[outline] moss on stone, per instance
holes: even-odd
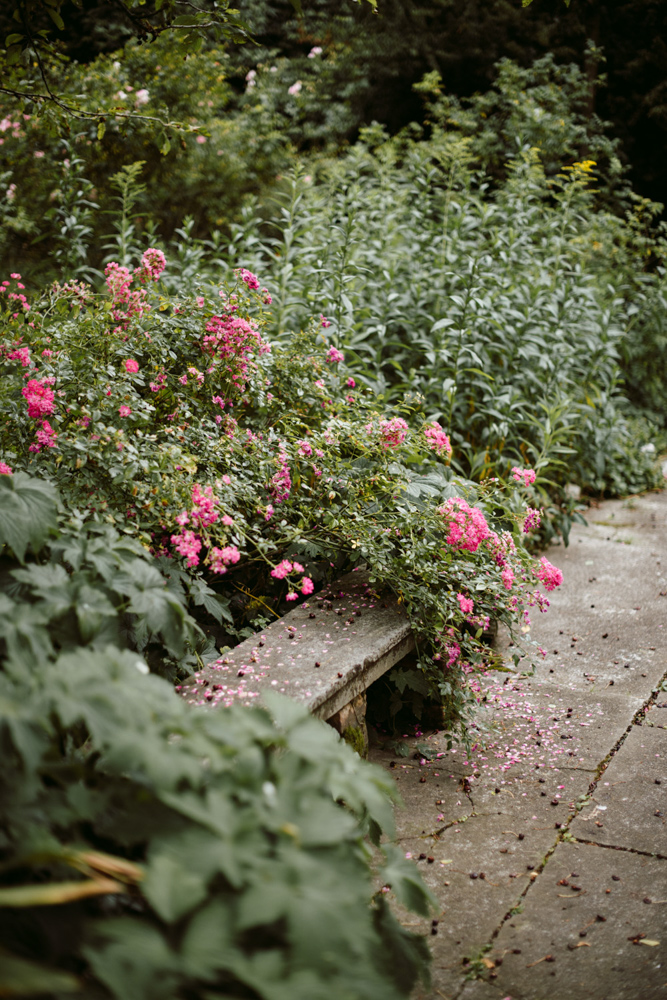
[[[342,734],[344,741],[363,758],[367,757],[368,752],[368,748],[364,734],[360,727],[349,726],[344,729]]]

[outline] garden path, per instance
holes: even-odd
[[[447,752],[442,735],[429,733],[406,740],[410,756],[375,747],[370,757],[391,770],[407,807],[397,815],[400,844],[413,857],[440,903],[439,921],[430,928],[434,959],[432,988],[415,992],[416,1000],[658,1000],[667,995],[667,493],[655,493],[631,500],[606,502],[588,512],[588,526],[574,528],[569,548],[552,548],[547,557],[564,570],[565,582],[546,616],[536,615],[532,632],[548,653],[532,678],[497,672],[485,682],[487,702],[480,725],[493,723],[497,731],[468,757],[461,747]],[[412,925],[428,932],[428,921]]]

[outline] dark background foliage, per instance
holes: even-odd
[[[599,0],[575,0],[566,8],[561,0],[540,0],[523,10],[518,0],[428,0],[418,3],[383,0],[376,11],[369,5],[343,0],[307,0],[299,17],[289,0],[242,0],[238,7],[257,44],[247,45],[233,53],[239,69],[236,84],[242,89],[241,67],[255,63],[266,50],[288,57],[305,55],[313,44],[334,44],[341,49],[341,77],[353,78],[351,139],[359,126],[376,119],[393,132],[423,115],[422,103],[411,87],[429,70],[440,72],[447,92],[464,97],[488,89],[495,77],[494,64],[502,57],[510,57],[524,67],[551,51],[559,63],[575,62],[588,72],[592,85],[588,110],[613,124],[612,132],[621,140],[621,159],[630,166],[630,179],[641,194],[664,203],[667,199],[667,182],[664,169],[667,149],[667,5],[661,0],[633,0],[610,2]],[[68,1],[62,11],[67,30],[56,34],[70,58],[86,63],[100,53],[114,51],[134,34],[133,26],[120,10],[98,0],[84,0],[81,8]],[[11,9],[0,11],[0,33],[11,31]],[[586,46],[589,39],[603,58],[600,64]],[[596,85],[597,72],[605,73],[606,85]]]

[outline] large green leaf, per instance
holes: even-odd
[[[0,950],[0,997],[29,997],[37,995],[75,992],[81,988],[80,982],[71,974],[39,965]]]
[[[29,545],[35,553],[39,552],[51,532],[56,528],[57,504],[57,495],[55,489],[47,482],[20,472],[12,475],[0,475],[0,546],[5,545],[9,546],[18,560],[23,562],[26,551]]]

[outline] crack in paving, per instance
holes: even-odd
[[[584,839],[580,837],[572,837],[571,842],[597,847],[603,849],[627,853],[658,860],[667,860],[667,856],[659,853],[645,851],[635,848],[627,847],[620,845],[611,845]]]
[[[667,856],[644,851],[634,848],[603,844],[573,836],[570,831],[570,826],[581,810],[582,805],[570,812],[566,820],[562,825],[554,842],[545,854],[541,862],[530,874],[528,883],[518,896],[515,903],[505,914],[491,935],[483,950],[490,950],[507,922],[516,914],[533,886],[539,881],[539,877],[544,871],[560,843],[578,843],[660,860],[667,860]],[[657,702],[657,696],[665,691],[667,684],[667,670],[640,707],[634,713],[626,730],[596,767],[594,771],[595,776],[591,782],[585,795],[588,800],[595,792],[598,783],[612,761],[624,744],[635,726],[641,726],[651,705]],[[458,1000],[470,979],[464,979],[453,1000]],[[480,976],[472,978],[484,978]]]

